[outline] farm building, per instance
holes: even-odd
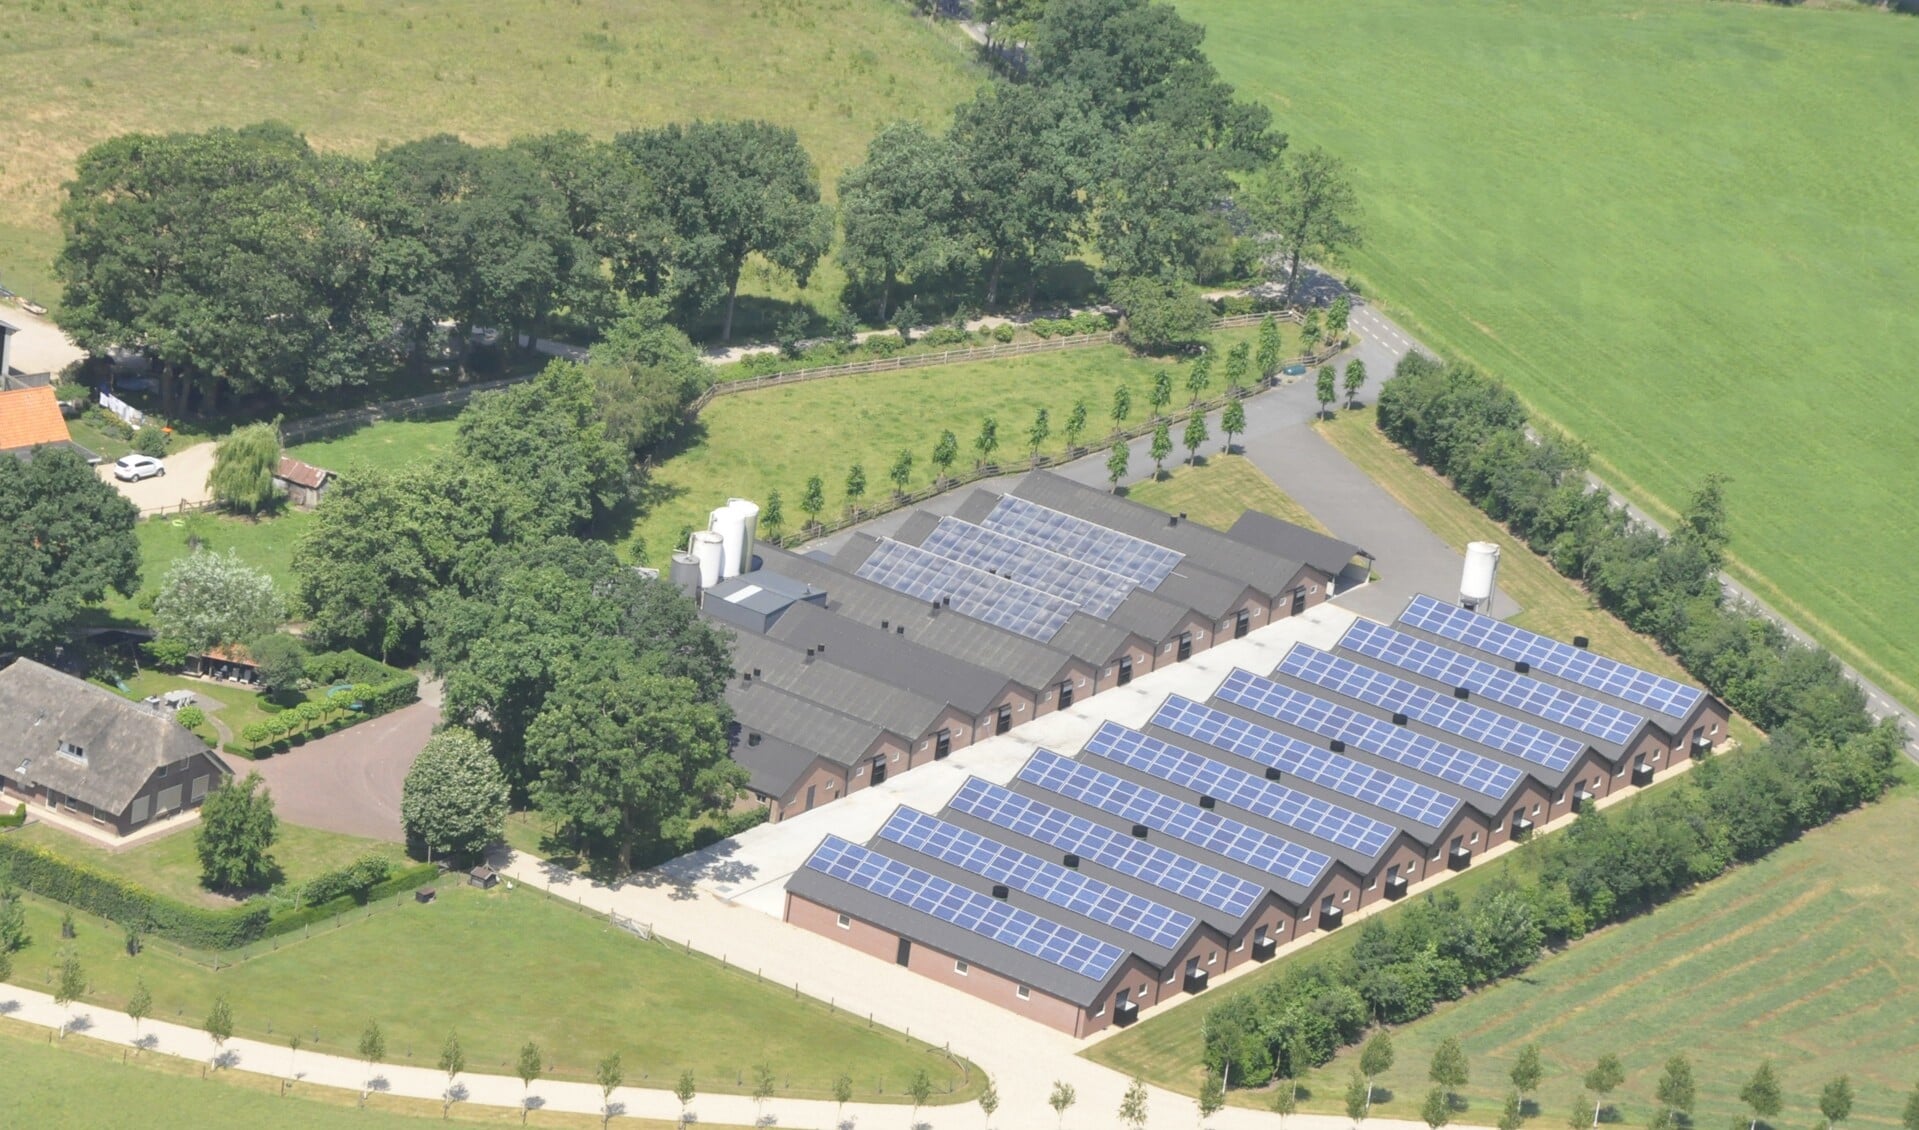
[[[41,385],[0,390],[0,454],[28,460],[35,450],[44,446],[64,446],[74,450],[90,463],[99,463],[98,457],[73,442],[52,387]]]
[[[0,791],[95,826],[111,836],[124,836],[153,822],[199,806],[211,790],[232,773],[224,761],[166,711],[126,699],[106,689],[24,658],[0,671],[0,717],[10,721],[0,732]]]
[[[1435,871],[1466,869],[1480,855],[1620,790],[1648,785],[1661,770],[1706,753],[1725,739],[1728,710],[1705,692],[1423,595],[1412,600],[1392,625],[1356,618],[1325,648],[1294,641],[1270,670],[1230,669],[1204,698],[1165,694],[1134,727],[1104,720],[1074,756],[1037,748],[1004,785],[971,775],[938,813],[899,806],[865,845],[829,835],[787,882],[786,920],[1078,1036],[1126,1023],[1167,997],[1200,991],[1227,969],[1266,958],[1299,933],[1336,929],[1353,911],[1400,896]]]
[[[714,526],[748,542],[730,549],[717,531],[704,540],[709,556],[697,586],[703,613],[735,632],[736,677],[727,694],[738,721],[732,750],[775,820],[868,787],[1029,721],[1318,604],[1367,576],[1358,548],[1293,526],[1245,537],[1210,529],[1048,473],[1033,473],[1007,494],[977,490],[951,515],[916,512],[887,538],[856,534],[826,557],[754,545],[728,511],[717,511]]]
[[[274,487],[285,494],[292,505],[300,509],[311,510],[319,504],[332,477],[332,472],[282,454],[275,472]]]

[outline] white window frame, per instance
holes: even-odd
[[[1025,985],[1016,985],[1016,995],[1021,1001],[1030,1000],[1031,996],[1031,991],[1029,987]]]
[[[842,913],[838,913],[836,922],[837,926],[842,929],[850,929],[851,920],[849,915]]]
[[[956,959],[955,964],[955,973],[961,976],[968,976],[970,972],[970,966],[966,961]]]

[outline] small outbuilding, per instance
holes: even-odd
[[[490,889],[498,885],[499,875],[489,867],[481,865],[472,869],[469,873],[469,885]]]
[[[319,503],[334,475],[331,471],[282,455],[275,473],[275,486],[285,493],[292,504],[301,509],[314,509]]]

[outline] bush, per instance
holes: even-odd
[[[1070,320],[1076,332],[1083,334],[1094,334],[1108,332],[1112,326],[1111,318],[1102,311],[1090,310],[1074,315]]]
[[[436,864],[424,863],[411,865],[390,873],[388,877],[357,894],[346,894],[325,902],[301,906],[274,914],[263,930],[262,937],[282,936],[314,923],[325,921],[352,910],[420,887],[436,879],[440,873]]]
[[[177,671],[184,667],[190,655],[191,649],[183,642],[175,639],[157,638],[144,642],[141,646],[157,668],[169,671]]]
[[[1112,287],[1115,302],[1124,311],[1124,337],[1135,350],[1150,353],[1164,353],[1191,349],[1202,343],[1210,330],[1211,319],[1209,307],[1197,294],[1178,284],[1156,279],[1120,279]]]
[[[307,882],[300,890],[299,899],[302,906],[313,906],[327,903],[343,898],[351,898],[364,905],[369,892],[392,876],[392,863],[384,856],[368,855],[345,867],[324,873]]]
[[[140,427],[135,433],[133,439],[134,449],[141,454],[156,458],[164,457],[168,451],[170,436],[166,430],[156,425],[149,423]]]
[[[16,805],[12,813],[0,815],[0,828],[16,828],[25,824],[27,809],[24,802]]]
[[[1003,344],[1012,342],[1016,335],[1016,327],[1010,323],[1002,323],[993,327],[991,332],[994,339],[998,342]]]
[[[973,336],[965,329],[948,325],[940,325],[928,330],[919,340],[924,344],[930,346],[948,346],[969,344]]]

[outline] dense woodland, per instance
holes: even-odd
[[[1336,160],[1320,152],[1288,155],[1266,109],[1239,101],[1202,53],[1203,29],[1149,0],[1053,0],[1034,18],[1024,64],[958,107],[944,133],[903,121],[883,128],[837,186],[838,210],[824,203],[814,164],[793,131],[754,120],[675,123],[600,139],[564,132],[482,147],[445,134],[385,148],[369,161],[314,151],[302,136],[274,123],[186,134],[120,136],[83,154],[62,206],[62,328],[94,354],[127,349],[159,365],[162,415],[221,412],[261,416],[290,401],[309,405],[413,371],[465,363],[475,348],[512,353],[519,333],[599,340],[640,302],[657,300],[675,325],[730,339],[743,271],[751,261],[801,283],[833,252],[849,280],[839,320],[881,323],[1040,300],[1051,272],[1086,252],[1101,264],[1097,290],[1118,279],[1247,279],[1263,255],[1324,260],[1355,240],[1355,205]],[[822,313],[792,305],[781,323],[786,338],[828,326]]]

